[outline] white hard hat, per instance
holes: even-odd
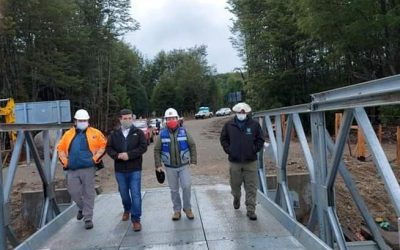
[[[80,120],[89,120],[90,117],[87,111],[83,109],[78,109],[80,110],[77,110],[74,116],[75,119]]]
[[[232,109],[234,112],[239,113],[240,113],[243,109],[245,113],[247,113],[251,112],[251,108],[247,103],[243,102],[239,103],[237,103]]]
[[[176,117],[178,118],[179,116],[176,110],[172,108],[168,108],[165,112],[165,116],[163,117],[167,118],[172,117]]]

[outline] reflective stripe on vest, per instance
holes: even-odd
[[[180,161],[180,165],[174,167],[178,167],[183,166],[189,164],[190,160],[190,156],[189,145],[187,141],[187,137],[186,132],[184,128],[180,127],[181,128],[178,128],[177,140],[178,144],[177,144],[179,152]],[[163,163],[167,166],[171,166],[171,141],[168,130],[167,128],[162,130],[160,135],[162,144],[161,147],[161,159]]]

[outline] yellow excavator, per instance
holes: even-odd
[[[14,99],[13,98],[9,98],[5,99],[0,99],[0,105],[6,103],[4,107],[0,106],[0,118],[4,115],[4,119],[0,119],[0,122],[1,123],[7,123],[5,124],[15,123],[16,120],[14,111],[15,105]],[[12,148],[16,140],[16,132],[11,132],[8,135],[8,140],[7,138],[7,134],[4,138],[1,134],[0,136],[1,138],[1,149],[6,152],[11,151]],[[5,148],[8,141],[10,148],[11,149],[7,149]],[[6,161],[8,154],[6,154],[4,161]]]
[[[4,116],[5,118],[5,123],[15,123],[15,112],[14,114],[15,103],[13,98],[8,98],[6,99],[0,99],[0,103],[2,103],[6,102],[6,106],[4,107],[0,107],[0,116]]]

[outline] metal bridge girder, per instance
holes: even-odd
[[[346,185],[364,219],[371,230],[378,245],[382,249],[386,249],[387,247],[375,223],[369,214],[363,201],[342,160],[345,142],[354,116],[365,137],[372,154],[374,162],[383,180],[400,222],[400,187],[369,120],[364,107],[400,104],[400,74],[372,81],[318,93],[312,94],[312,102],[305,104],[262,111],[254,113],[254,117],[263,117],[274,154],[275,160],[280,171],[279,181],[284,182],[286,178],[287,142],[283,143],[281,125],[281,115],[288,115],[293,118],[293,122],[306,162],[310,177],[312,204],[312,210],[308,227],[312,229],[317,221],[319,226],[320,238],[333,248],[334,240],[340,249],[346,249],[347,245],[344,239],[336,213],[335,206],[334,184],[338,172],[342,175]],[[324,112],[345,109],[345,117],[342,122],[340,132],[335,145],[326,131]],[[310,114],[313,153],[311,153],[300,119],[299,114]],[[276,134],[272,126],[271,116],[275,117]],[[285,188],[278,186],[278,191],[285,197]],[[331,159],[328,169],[328,151],[330,152]],[[278,197],[279,205],[283,206],[282,197]],[[287,216],[291,218],[291,213],[286,209]],[[287,183],[283,183],[286,188]]]

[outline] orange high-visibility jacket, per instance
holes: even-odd
[[[93,155],[93,160],[95,163],[99,163],[102,157],[105,153],[105,149],[107,141],[105,137],[102,132],[92,127],[88,127],[86,131],[86,136],[88,143],[89,149]],[[61,162],[64,168],[66,168],[68,164],[68,157],[70,145],[76,135],[76,131],[75,126],[64,133],[57,147],[58,155],[59,159]]]

